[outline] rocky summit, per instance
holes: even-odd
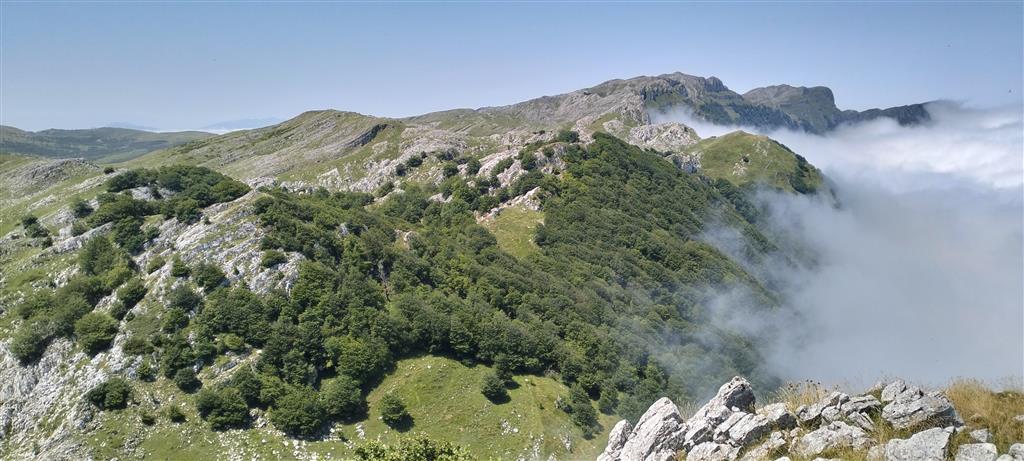
[[[720,388],[715,396],[690,417],[684,417],[677,406],[666,397],[658,400],[633,424],[626,420],[619,421],[611,431],[606,448],[597,461],[662,461],[680,459],[691,461],[723,461],[861,459],[876,461],[913,461],[954,459],[958,461],[1016,461],[1024,459],[1024,443],[1013,443],[1001,455],[986,428],[969,431],[949,398],[941,392],[926,392],[901,380],[878,384],[863,394],[849,395],[835,390],[814,402],[794,406],[793,402],[779,402],[757,407],[751,383],[741,377],[735,377]]]

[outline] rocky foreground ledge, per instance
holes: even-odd
[[[755,397],[749,382],[738,376],[719,388],[718,394],[688,419],[684,419],[676,405],[666,397],[655,402],[634,425],[625,420],[618,422],[610,432],[608,445],[597,461],[663,461],[677,459],[692,461],[728,461],[858,459],[894,461],[927,460],[986,461],[1024,461],[1024,444],[1018,443],[1011,446],[1006,454],[1000,455],[987,430],[976,430],[969,433],[970,443],[961,443],[953,454],[951,440],[967,429],[950,400],[941,392],[926,392],[901,380],[877,385],[862,395],[852,396],[834,391],[816,403],[800,406],[792,411],[782,402],[755,409]],[[889,431],[894,437],[877,437],[880,431]]]

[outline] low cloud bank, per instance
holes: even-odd
[[[818,198],[763,192],[756,199],[769,212],[765,225],[772,233],[810,249],[814,262],[798,268],[776,262],[753,263],[750,269],[782,287],[787,307],[782,314],[753,313],[736,293],[723,294],[712,307],[723,322],[768,340],[767,365],[787,380],[812,379],[832,384],[863,386],[885,376],[898,376],[936,386],[957,377],[978,378],[997,385],[1009,378],[1019,382],[1024,372],[1024,172],[1021,108],[975,109],[948,102],[928,106],[933,122],[906,128],[886,119],[841,127],[825,137],[779,130],[768,134],[807,158],[833,180],[840,208]],[[693,126],[701,136],[719,135],[737,128],[704,124],[681,112],[669,118]],[[735,236],[719,228],[706,237],[727,252],[738,255]]]

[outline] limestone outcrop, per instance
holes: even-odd
[[[929,392],[900,380],[881,384],[862,394],[852,395],[837,391],[823,395],[818,401],[797,406],[791,411],[791,404],[780,402],[758,407],[751,384],[742,377],[735,377],[721,387],[716,395],[687,419],[669,398],[661,398],[633,425],[624,419],[615,425],[599,461],[661,461],[673,459],[692,461],[745,461],[795,459],[832,459],[845,453],[858,453],[866,459],[882,461],[937,460],[975,461],[1010,461],[1024,458],[1024,444],[1013,444],[1007,453],[1000,455],[989,431],[980,429],[968,432],[950,399],[940,392]],[[964,441],[955,442],[955,436],[962,432]]]

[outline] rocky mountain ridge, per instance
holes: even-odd
[[[731,90],[717,77],[700,77],[677,72],[669,74],[610,80],[591,87],[563,94],[538,98],[506,106],[464,109],[427,114],[406,119],[411,122],[432,123],[453,126],[460,130],[486,129],[488,120],[517,119],[534,128],[549,127],[581,120],[594,121],[607,114],[617,113],[623,122],[631,125],[651,123],[651,114],[685,110],[711,123],[747,126],[767,131],[784,127],[822,135],[843,123],[868,120],[880,117],[894,118],[902,124],[916,124],[930,119],[922,103],[867,111],[840,110],[836,105],[832,91],[826,87],[799,87],[779,85],[753,89],[742,95]]]
[[[451,110],[393,119],[336,111],[311,111],[275,125],[218,136],[202,132],[157,133],[123,128],[103,128],[30,132],[7,126],[0,127],[0,152],[64,158],[79,157],[110,162],[128,160],[147,153],[205,139],[220,156],[230,149],[229,162],[241,155],[266,155],[267,151],[287,150],[288,145],[268,145],[262,141],[286,132],[293,132],[287,139],[330,152],[331,157],[349,153],[371,142],[386,128],[400,132],[406,127],[418,128],[418,133],[403,134],[402,141],[391,140],[391,145],[377,147],[373,153],[395,152],[398,143],[419,143],[428,148],[445,148],[431,143],[443,139],[451,139],[464,150],[471,147],[488,153],[505,144],[515,138],[527,138],[533,132],[571,128],[583,133],[605,130],[607,122],[616,121],[627,129],[652,123],[652,116],[684,111],[712,123],[745,126],[764,131],[785,128],[822,134],[843,124],[885,117],[895,119],[902,125],[925,122],[930,118],[923,104],[862,111],[842,110],[836,107],[832,91],[825,87],[799,87],[779,85],[753,89],[742,95],[731,90],[717,77],[700,77],[677,73],[610,80],[592,87],[504,106]],[[377,130],[364,129],[343,143],[331,142],[338,133],[331,129],[332,118],[361,127],[363,120],[376,124]],[[283,169],[270,162],[258,175],[280,174],[295,167]],[[206,142],[185,148],[208,150]],[[318,156],[307,160],[323,162],[324,158]]]
[[[956,460],[966,461],[1018,461],[1024,458],[1024,443],[1013,443],[1004,454],[1000,455],[988,429],[984,428],[969,431],[950,399],[941,392],[928,392],[900,380],[877,384],[863,394],[849,395],[835,390],[814,403],[801,405],[793,410],[783,401],[758,408],[751,384],[741,377],[736,377],[721,387],[715,396],[689,418],[684,418],[672,400],[663,398],[651,406],[635,424],[623,419],[611,430],[607,446],[597,461],[664,461],[676,459],[691,461],[740,461],[807,459],[864,459],[874,461]],[[954,436],[963,434],[954,450]],[[1024,425],[1023,414],[1015,422]]]
[[[658,116],[682,110],[714,123],[747,126],[766,131],[784,127],[821,134],[844,123],[888,116],[908,125],[929,119],[924,105],[860,112],[838,110],[828,88],[767,87],[741,95],[727,88],[720,80],[677,73],[652,77],[612,80],[589,88],[558,95],[542,97],[506,106],[451,110],[398,119],[385,118],[332,110],[307,112],[278,125],[232,133],[145,155],[130,163],[148,166],[187,162],[214,168],[241,179],[274,177],[297,186],[371,192],[392,181],[397,186],[406,180],[441,179],[432,173],[404,175],[404,165],[414,157],[444,153],[449,157],[472,157],[493,162],[512,157],[528,145],[550,141],[559,130],[573,130],[586,142],[597,131],[611,134],[640,146],[679,154],[701,139],[697,134],[679,124],[655,123]],[[438,171],[440,164],[428,164],[426,170]]]

